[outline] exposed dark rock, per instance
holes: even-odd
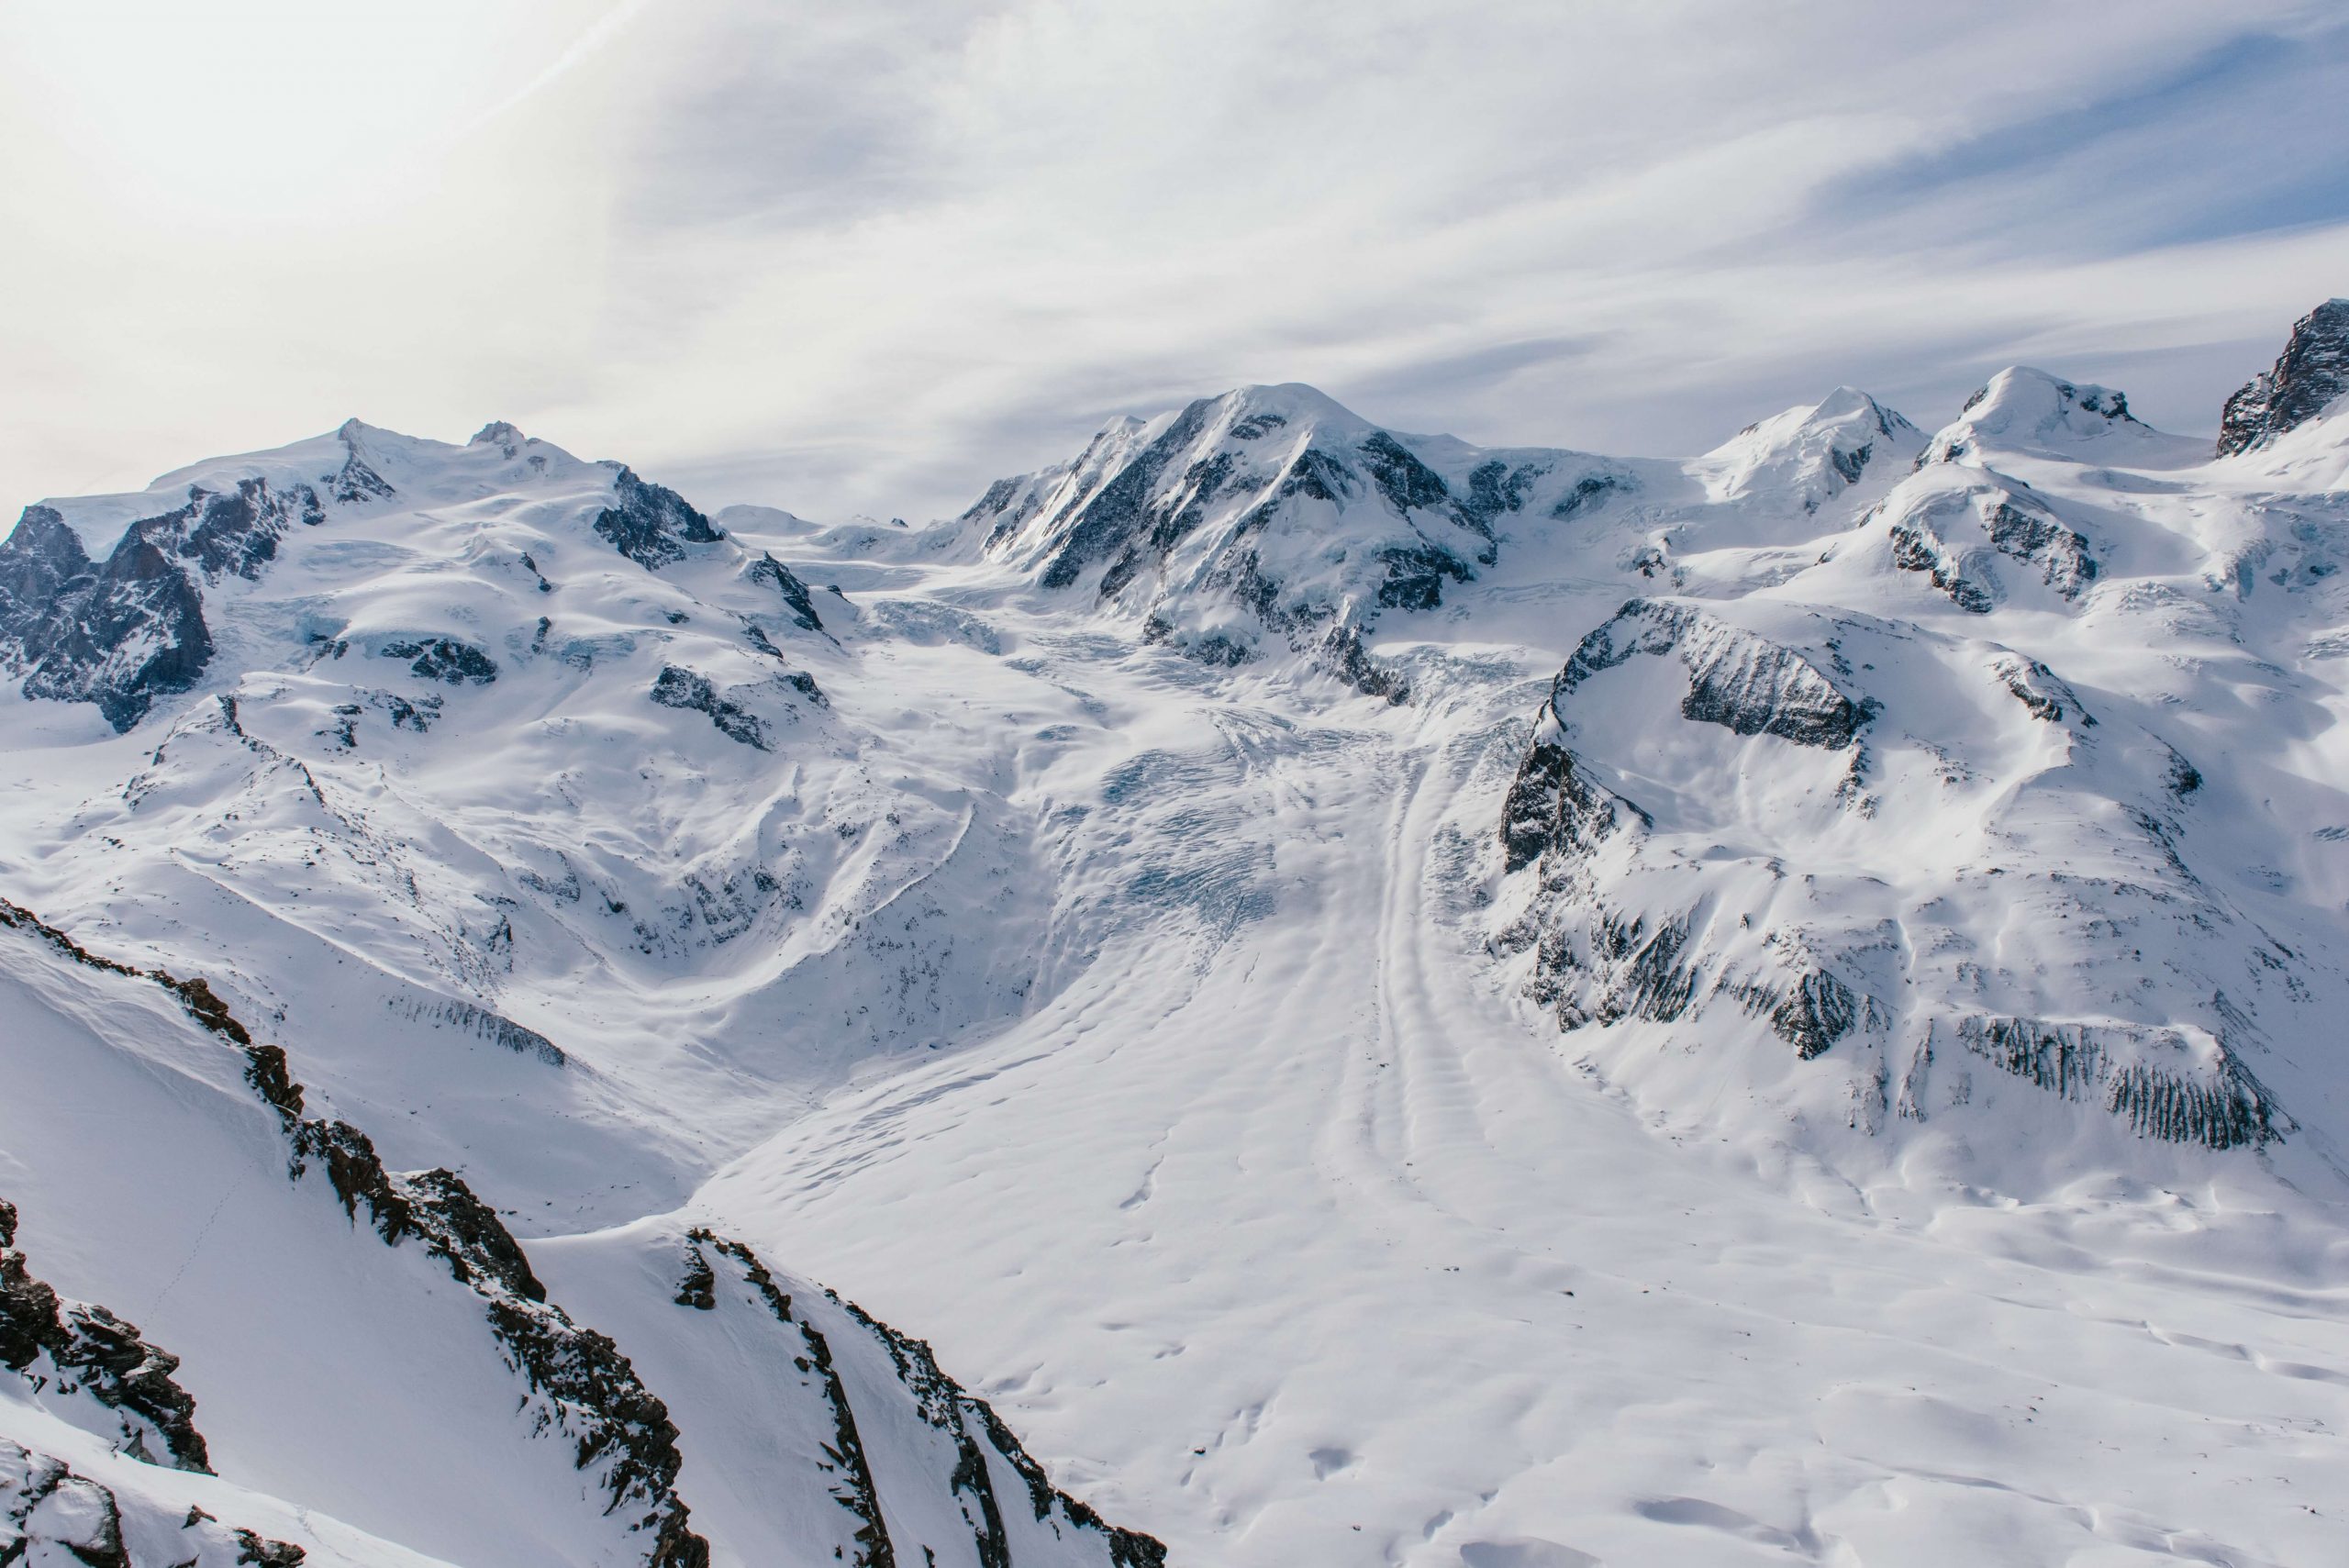
[[[1514,873],[1552,851],[1571,855],[1588,853],[1617,831],[1626,814],[1647,825],[1646,814],[1631,803],[1592,783],[1578,768],[1546,704],[1536,724],[1536,735],[1520,763],[1506,798],[1500,832],[1507,871]]]
[[[2143,1136],[2219,1149],[2264,1145],[2293,1130],[2293,1124],[2232,1051],[2221,1043],[2217,1068],[2207,1079],[2163,1072],[2139,1062],[2117,1065],[2102,1039],[2109,1029],[2030,1018],[1968,1018],[1958,1020],[1954,1032],[1965,1048],[2004,1071],[2070,1101],[2098,1099]]]
[[[2065,599],[2076,599],[2100,571],[2083,536],[2049,517],[2006,500],[1994,505],[1985,523],[1992,544],[1999,552],[2043,566],[2043,580]]]
[[[1546,463],[1508,464],[1497,458],[1479,465],[1468,477],[1468,495],[1453,496],[1453,509],[1455,519],[1486,541],[1486,549],[1478,555],[1479,563],[1490,565],[1497,557],[1494,548],[1497,521],[1500,517],[1520,511],[1532,484],[1551,470]]]
[[[1398,514],[1440,507],[1452,498],[1443,480],[1390,434],[1379,430],[1362,442],[1359,450],[1374,484]]]
[[[2165,782],[2171,792],[2181,799],[2199,790],[2204,783],[2203,775],[2184,756],[2172,750],[2169,755]]]
[[[1667,1022],[1683,1017],[1694,1000],[1698,976],[1695,965],[1685,958],[1692,931],[1686,917],[1663,920],[1651,931],[1641,916],[1625,924],[1610,914],[1602,916],[1594,946],[1594,960],[1614,973],[1599,996],[1595,1018],[1603,1024],[1631,1017]]]
[[[497,679],[498,667],[480,648],[446,637],[428,639],[420,641],[401,640],[384,643],[382,651],[385,657],[411,660],[411,671],[420,677],[453,684],[488,684]]]
[[[807,584],[767,552],[762,552],[760,559],[750,565],[745,573],[750,582],[772,586],[776,590],[798,625],[809,631],[821,632],[825,631]]]
[[[257,1568],[300,1568],[307,1554],[303,1548],[290,1543],[264,1539],[252,1530],[238,1528],[233,1532],[239,1546],[238,1564],[252,1564]]]
[[[1869,717],[1869,710],[1847,695],[1806,656],[1689,606],[1634,598],[1585,638],[1556,678],[1550,710],[1563,719],[1571,711],[1567,700],[1585,681],[1639,654],[1675,655],[1688,672],[1690,684],[1680,711],[1689,719],[1723,725],[1741,734],[1768,734],[1803,745],[1831,749],[1850,745]]]
[[[1376,592],[1380,606],[1420,610],[1431,609],[1441,606],[1442,583],[1448,579],[1455,583],[1467,581],[1470,574],[1464,563],[1450,552],[1431,545],[1386,549],[1379,553],[1386,573]]]
[[[653,702],[665,706],[704,712],[728,738],[763,751],[771,750],[763,723],[757,716],[718,695],[711,681],[698,673],[671,665],[662,668],[650,694]],[[812,695],[812,678],[802,676]]]
[[[1073,514],[1060,543],[1040,578],[1048,589],[1071,586],[1088,565],[1108,559],[1169,522],[1181,506],[1153,506],[1151,496],[1166,467],[1203,432],[1215,404],[1211,399],[1200,399],[1186,406],[1163,433],[1141,450]]]
[[[628,557],[652,571],[684,558],[686,545],[714,543],[722,538],[707,518],[674,492],[641,480],[624,466],[614,483],[614,504],[598,514],[592,525],[594,531]]]
[[[1996,581],[1978,545],[1969,548],[1953,544],[1947,531],[1974,515],[1993,551],[2040,568],[2042,580],[2065,600],[2077,599],[2101,572],[2085,537],[2048,513],[2041,504],[1996,486],[1933,495],[1896,520],[1888,530],[1894,566],[1922,573],[1962,610],[1987,615],[1998,603]]]
[[[1859,998],[1839,978],[1822,970],[1804,973],[1769,1015],[1771,1029],[1795,1048],[1798,1059],[1810,1060],[1821,1054],[1850,1032],[1860,1016]]]
[[[101,1404],[124,1415],[131,1452],[154,1463],[156,1457],[145,1451],[142,1421],[162,1440],[173,1468],[210,1473],[206,1443],[195,1424],[195,1401],[173,1379],[180,1359],[140,1338],[138,1329],[100,1305],[63,1302],[54,1289],[30,1273],[28,1257],[14,1247],[18,1215],[11,1204],[0,1199],[0,1364],[23,1373],[45,1354],[60,1393],[85,1392]]]
[[[180,980],[161,970],[142,971],[99,957],[20,906],[0,898],[0,922],[40,940],[76,962],[108,973],[150,980],[173,993],[194,1020],[242,1051],[247,1084],[274,1110],[289,1142],[288,1175],[298,1181],[317,1161],[354,1223],[363,1206],[374,1232],[389,1246],[413,1237],[484,1302],[490,1328],[537,1398],[537,1429],[558,1429],[573,1437],[576,1468],[601,1467],[607,1512],[641,1508],[628,1528],[651,1533],[647,1568],[708,1568],[707,1544],[687,1528],[688,1508],[674,1488],[682,1462],[674,1423],[608,1337],[577,1326],[546,1296],[518,1242],[458,1174],[440,1169],[401,1177],[387,1171],[368,1135],[347,1122],[304,1118],[305,1089],[290,1073],[282,1047],[258,1042],[202,979]],[[120,1344],[95,1340],[110,1361],[120,1360]],[[143,1381],[128,1386],[134,1395],[153,1385]]]
[[[1965,575],[1962,561],[1947,545],[1933,526],[1933,515],[1944,506],[1945,498],[1898,519],[1889,529],[1892,563],[1900,570],[1924,572],[1933,585],[1950,597],[1959,609],[1974,614],[1988,614],[1997,602],[1988,589]]]
[[[2076,715],[2082,728],[2096,728],[2098,720],[2087,713],[2075,693],[2043,662],[2017,654],[2005,654],[1993,662],[1992,670],[2010,694],[2040,721],[2060,725],[2068,712]]]
[[[93,704],[119,733],[136,725],[158,697],[192,688],[213,655],[213,644],[195,583],[139,525],[133,525],[101,567],[89,562],[73,533],[52,510],[34,507],[0,550],[0,662],[23,674],[27,696]]]
[[[1100,1536],[1113,1568],[1163,1568],[1167,1549],[1152,1537],[1109,1525],[1089,1506],[1057,1490],[993,1409],[943,1373],[928,1344],[903,1335],[854,1305],[827,1292],[828,1297],[885,1348],[918,1418],[951,1441],[956,1459],[946,1484],[973,1535],[974,1551],[983,1568],[1018,1568],[1005,1521],[1006,1500],[997,1495],[987,1456],[989,1449],[1021,1478],[1034,1518],[1058,1534],[1073,1529]],[[705,1247],[732,1261],[777,1322],[798,1329],[810,1348],[803,1369],[817,1376],[835,1412],[835,1436],[829,1451],[841,1467],[835,1496],[858,1521],[859,1562],[881,1568],[898,1560],[883,1519],[882,1501],[864,1457],[848,1397],[832,1366],[830,1348],[820,1332],[793,1310],[792,1301],[749,1247],[698,1228],[688,1233],[687,1285],[707,1267]],[[680,1288],[679,1304],[699,1307],[705,1303],[688,1288]]]
[[[2296,324],[2285,348],[2274,366],[2232,395],[2225,404],[2216,450],[2219,456],[2232,455],[2265,443],[2316,417],[2332,401],[2349,391],[2349,299],[2335,298],[2321,305]]]
[[[896,1558],[853,1413],[834,1364],[827,1339],[815,1326],[793,1315],[791,1297],[776,1284],[770,1271],[747,1245],[698,1228],[689,1232],[689,1242],[712,1248],[741,1267],[746,1280],[778,1323],[796,1329],[807,1349],[805,1367],[818,1379],[834,1421],[833,1441],[825,1450],[839,1466],[840,1481],[831,1495],[856,1520],[852,1538],[858,1550],[848,1568],[895,1568]]]
[[[1603,505],[1609,496],[1631,488],[1631,481],[1625,476],[1604,473],[1586,475],[1579,479],[1572,488],[1552,506],[1550,516],[1556,519],[1564,520]]]
[[[545,1036],[497,1014],[460,999],[441,997],[428,1001],[412,997],[403,1001],[387,1000],[386,1005],[405,1018],[437,1026],[444,1023],[519,1054],[529,1054],[551,1066],[563,1066],[567,1060],[562,1051]],[[571,895],[577,898],[575,886]]]
[[[124,1544],[121,1517],[117,1499],[108,1488],[72,1473],[62,1462],[0,1438],[0,1566],[27,1562],[47,1565],[71,1561],[88,1568],[135,1568]],[[55,1497],[66,1506],[44,1508]]]
[[[338,473],[325,480],[334,499],[342,504],[359,504],[392,496],[395,489],[361,457],[357,449],[357,439],[362,428],[356,419],[346,422],[338,433],[346,449],[346,459]]]
[[[686,1262],[674,1298],[675,1304],[705,1311],[715,1310],[715,1273],[699,1240],[689,1240],[686,1248]]]

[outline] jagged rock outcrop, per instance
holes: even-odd
[[[610,1338],[578,1326],[547,1296],[517,1241],[457,1174],[442,1169],[399,1176],[386,1169],[367,1134],[345,1121],[305,1116],[306,1095],[280,1047],[258,1041],[204,980],[126,965],[95,955],[21,906],[0,899],[0,923],[33,936],[75,962],[103,973],[149,980],[171,993],[192,1019],[243,1052],[247,1085],[275,1113],[289,1147],[288,1175],[297,1181],[317,1163],[354,1224],[364,1209],[370,1228],[389,1246],[415,1238],[462,1284],[482,1297],[490,1328],[531,1393],[523,1408],[536,1429],[569,1438],[576,1469],[594,1473],[609,1514],[625,1510],[626,1529],[647,1536],[647,1568],[707,1568],[707,1544],[688,1527],[688,1509],[674,1489],[682,1460],[666,1407],[642,1384]]]
[[[562,1050],[544,1035],[494,1012],[455,998],[427,999],[413,996],[401,999],[386,998],[386,1006],[404,1018],[439,1027],[443,1023],[516,1053],[530,1055],[553,1067],[564,1066],[567,1059]]]
[[[1516,873],[1551,851],[1570,856],[1590,852],[1630,817],[1645,823],[1645,814],[1631,803],[1593,783],[1578,769],[1551,706],[1546,702],[1536,721],[1535,732],[1507,794],[1501,829],[1506,870]]]
[[[627,557],[653,571],[684,558],[688,545],[717,543],[723,538],[706,517],[672,490],[643,481],[623,466],[615,481],[612,504],[598,513],[592,525],[594,531]]]
[[[2228,397],[2215,450],[2221,458],[2258,447],[2319,416],[2328,405],[2349,391],[2349,299],[2336,298],[2325,302],[2296,324],[2284,350],[2273,366]]]
[[[1952,1030],[1961,1046],[2000,1070],[2068,1100],[2099,1102],[2144,1136],[2220,1149],[2266,1144],[2294,1126],[2235,1052],[2219,1041],[2208,1045],[2209,1071],[2198,1076],[2148,1066],[2146,1057],[2191,1055],[2191,1048],[2181,1031],[2057,1022],[2032,1018],[1960,1018]],[[2132,1048],[2124,1061],[2111,1047],[2124,1040]]]
[[[468,643],[448,637],[434,637],[417,640],[397,639],[384,643],[380,651],[384,657],[411,661],[410,670],[419,677],[452,684],[489,684],[497,678],[498,666],[484,651]]]
[[[1582,639],[1536,718],[1497,825],[1505,883],[1490,929],[1527,997],[1569,1029],[1636,1023],[1676,1026],[1689,1040],[1715,1041],[1750,1020],[1822,1073],[1849,1073],[1851,1125],[1878,1130],[1891,1113],[1913,1121],[1987,1098],[1978,1063],[2061,1099],[2097,1105],[2141,1137],[2221,1150],[2264,1145],[2289,1135],[2293,1121],[2249,1067],[2269,1021],[2307,1000],[2302,961],[2232,908],[2186,859],[2183,814],[2201,774],[2162,738],[2137,728],[2119,736],[2045,661],[1908,623],[1756,605],[1749,611],[1772,635],[1731,624],[1708,606],[1634,599]],[[1602,683],[1640,653],[1677,659],[1690,674],[1679,718],[1849,754],[1847,773],[1657,732],[1670,722],[1622,707]],[[1978,553],[2062,566],[2076,536],[2028,497],[1975,486],[1932,495],[1985,529]],[[2092,997],[2112,1010],[2079,1023],[2032,1016],[2045,996]],[[1866,759],[1878,747],[1910,758],[1905,781],[1879,780]],[[1922,896],[1902,891],[1910,856],[1932,864]],[[2221,984],[2254,986],[2264,999],[2249,1008],[2230,1003]],[[2009,509],[2021,517],[2001,551],[1987,533]],[[2258,950],[2231,970],[2229,943],[2239,936]],[[1873,682],[1912,711],[1888,710],[1865,693]],[[1654,790],[1655,817],[1617,792]],[[1958,845],[1980,845],[1993,860],[1980,865]]]
[[[2076,601],[2099,577],[2101,568],[2086,537],[2056,516],[2044,503],[1999,484],[1931,490],[1920,496],[1905,496],[1887,527],[1893,565],[1902,570],[1922,573],[1961,610],[1986,616],[2002,601],[2006,592],[1993,558],[2002,556],[2022,564],[2062,600]]]
[[[717,1308],[721,1270],[728,1293],[742,1287],[795,1346],[794,1362],[828,1413],[823,1448],[832,1469],[829,1495],[848,1516],[847,1562],[854,1568],[902,1568],[950,1550],[947,1540],[900,1540],[890,1531],[892,1486],[918,1485],[951,1501],[973,1555],[983,1568],[1018,1568],[1035,1560],[1030,1549],[1042,1542],[1058,1562],[1064,1541],[1088,1542],[1081,1558],[1114,1568],[1163,1568],[1167,1549],[1152,1536],[1109,1525],[1091,1507],[1058,1490],[987,1403],[966,1392],[941,1370],[928,1345],[900,1333],[827,1290],[814,1314],[797,1303],[750,1247],[700,1227],[687,1232],[677,1304],[705,1312]],[[935,1455],[918,1472],[899,1468],[888,1481],[871,1457],[840,1357],[862,1337],[879,1346],[895,1378],[883,1383],[891,1409],[867,1412],[877,1421],[902,1426],[908,1412],[934,1435],[915,1450]],[[812,1319],[826,1307],[837,1313],[829,1334]]]
[[[14,1247],[18,1218],[15,1206],[0,1198],[0,1363],[61,1398],[83,1393],[119,1417],[121,1443],[133,1456],[186,1470],[209,1473],[208,1446],[195,1423],[195,1401],[173,1379],[180,1359],[140,1338],[139,1329],[101,1306],[63,1301],[55,1290],[31,1273],[28,1258]]]
[[[823,634],[825,629],[807,584],[768,552],[763,551],[758,560],[751,563],[744,573],[749,581],[774,588],[790,612],[795,622],[806,630]]]
[[[1806,746],[1832,749],[1850,745],[1870,715],[1807,657],[1688,605],[1634,598],[1584,639],[1554,681],[1548,711],[1563,721],[1571,722],[1573,695],[1592,677],[1641,654],[1674,656],[1687,672],[1690,684],[1679,710],[1686,718],[1724,726],[1742,735],[1768,734]]]
[[[317,490],[306,483],[283,487],[261,477],[246,477],[217,492],[191,484],[182,506],[130,523],[102,564],[89,559],[80,537],[51,506],[29,506],[0,550],[0,664],[23,676],[28,696],[93,703],[119,732],[134,726],[157,698],[192,687],[213,655],[213,638],[205,619],[200,582],[260,577],[290,527],[320,523],[324,516]]]
[[[1018,562],[1051,590],[1090,584],[1096,598],[1137,611],[1151,636],[1208,663],[1231,665],[1255,658],[1267,634],[1367,692],[1400,699],[1404,685],[1368,657],[1363,639],[1383,612],[1437,609],[1448,586],[1467,582],[1497,560],[1503,530],[1518,516],[1566,515],[1621,483],[1571,452],[1486,452],[1447,438],[1406,437],[1371,425],[1307,386],[1253,387],[1196,401],[1155,422],[1115,421],[1073,462],[996,484],[961,519],[991,553]]]
[[[118,732],[133,727],[159,696],[188,690],[213,656],[213,640],[203,616],[200,595],[186,572],[154,540],[135,531],[126,535],[102,565],[90,562],[77,537],[52,510],[30,507],[0,550],[0,658],[31,697],[94,704]]]
[[[708,677],[670,664],[662,668],[650,694],[653,702],[664,706],[702,712],[709,717],[716,728],[729,739],[762,751],[772,750],[764,722],[759,717],[730,699],[721,696]]]

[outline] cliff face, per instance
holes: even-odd
[[[2216,450],[2221,458],[2258,447],[2319,416],[2330,403],[2349,392],[2349,299],[2336,298],[2324,303],[2296,324],[2285,349],[2273,366],[2230,396],[2223,410]]]

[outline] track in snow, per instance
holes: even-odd
[[[1556,1568],[1586,1563],[2312,1562],[2339,1536],[2349,1367],[2337,1245],[2288,1213],[2221,1218],[2218,1209],[2277,1201],[2264,1186],[2133,1195],[2085,1190],[2034,1212],[1851,1184],[1800,1153],[1687,1145],[1576,1064],[1577,1048],[1499,997],[1445,904],[1463,895],[1445,827],[1490,821],[1470,741],[1508,714],[1503,695],[1368,715],[1356,704],[1255,727],[1213,702],[1188,704],[1185,792],[1211,791],[1277,821],[1273,915],[1210,929],[1139,914],[1070,988],[988,1046],[840,1098],[721,1173],[696,1201],[890,1317],[918,1324],[1100,1507],[1161,1533],[1186,1562]],[[1157,842],[1143,808],[1100,830],[1139,860],[1197,847]],[[1149,677],[1100,662],[1067,677],[1101,685]]]

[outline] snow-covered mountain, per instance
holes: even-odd
[[[1376,427],[1305,386],[1250,387],[1106,428],[1072,462],[995,484],[963,517],[920,528],[723,511],[496,424],[458,447],[366,428],[172,473],[142,494],[39,503],[0,546],[0,888],[13,1031],[1,1042],[0,1520],[83,1562],[629,1562],[1581,1564],[1597,1562],[2321,1561],[2349,1408],[2343,1065],[2349,812],[2341,729],[2349,446],[2335,301],[2228,408],[2219,449],[2146,428],[2117,391],[2009,368],[1932,433],[1847,386],[1681,461],[1494,449]]]

